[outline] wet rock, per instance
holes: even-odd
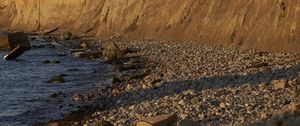
[[[56,84],[65,83],[66,82],[64,78],[65,75],[61,74],[62,75],[57,75],[52,77],[51,79],[47,81],[47,83]]]
[[[36,40],[38,38],[35,36],[29,36],[29,40],[32,41]]]
[[[31,47],[31,43],[29,39],[27,34],[22,32],[15,32],[17,33],[12,33],[0,36],[0,50],[4,50],[6,51],[15,49],[17,46],[26,47],[28,51]]]
[[[67,32],[62,33],[64,34],[59,35],[58,39],[61,41],[64,41],[74,39],[74,35],[70,32],[69,31]]]
[[[32,48],[31,43],[29,39],[27,34],[22,32],[18,32],[14,33],[11,33],[0,37],[0,50],[4,50],[9,51],[7,50],[11,51],[6,55],[4,56],[4,60],[12,60],[19,57],[20,56],[25,52],[28,50],[30,50]]]
[[[136,122],[135,126],[171,126],[175,124],[177,120],[177,118],[176,114],[169,114],[167,115],[163,115],[152,117],[147,118],[143,119],[140,120]]]
[[[42,63],[47,64],[51,63],[50,60],[43,60]]]
[[[279,80],[275,80],[271,81],[271,86],[272,84],[273,89],[277,90],[280,89],[284,89],[286,87],[287,81],[283,79]]]
[[[135,88],[130,84],[127,84],[125,89],[126,91],[130,91],[131,90]]]
[[[78,52],[83,52],[87,50],[85,49],[69,49],[69,54],[77,53]]]
[[[54,64],[58,64],[62,62],[61,61],[55,60],[53,62]]]
[[[188,90],[183,92],[184,95],[189,95],[193,96],[196,95],[195,92],[195,90],[191,89]]]
[[[41,38],[47,40],[51,40],[55,38],[53,35],[48,34],[44,34]]]
[[[63,56],[67,56],[67,54],[61,53],[59,54],[57,54],[57,56],[62,57]]]
[[[87,49],[85,50],[89,49],[88,44],[86,42],[82,42],[81,41],[80,46],[82,49]]]
[[[27,47],[20,45],[19,44],[16,48],[12,49],[9,53],[5,55],[4,59],[7,60],[11,60],[19,57],[20,56],[26,51],[31,49],[31,47]]]
[[[71,68],[66,71],[72,72],[81,71],[79,69],[75,68]]]
[[[125,52],[120,49],[113,41],[112,43],[108,44],[104,49],[103,53],[102,54],[103,57],[106,58],[111,61],[119,60],[125,57]]]
[[[114,85],[118,83],[121,83],[123,81],[119,79],[120,78],[114,77],[113,76],[112,83]]]
[[[102,52],[100,51],[85,51],[83,52],[79,52],[73,53],[73,56],[79,58],[93,59],[97,59],[101,57],[102,56]]]
[[[73,95],[72,100],[75,102],[79,102],[84,100],[84,96],[79,93],[75,93],[77,94]]]
[[[86,100],[90,100],[95,98],[99,95],[101,94],[97,93],[99,92],[95,90],[93,91],[89,91],[87,95],[85,97]]]
[[[51,97],[55,98],[60,96],[61,94],[62,96],[62,92],[57,92],[53,93],[50,97]]]

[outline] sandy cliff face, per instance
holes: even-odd
[[[296,0],[0,0],[0,31],[16,31],[23,30],[32,32],[35,31],[47,31],[55,29],[58,31],[69,31],[103,38],[107,38],[113,36],[122,36],[126,39],[161,39],[184,40],[195,40],[202,42],[214,44],[233,45],[238,45],[243,48],[252,49],[261,49],[271,51],[300,51],[300,2]]]

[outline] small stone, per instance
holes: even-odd
[[[61,61],[55,60],[54,59],[53,63],[57,64],[61,63]]]
[[[220,102],[220,108],[225,108],[226,106],[226,104],[222,102],[221,104]]]
[[[86,49],[69,49],[69,54],[74,54],[75,53],[82,52],[86,51]]]
[[[87,46],[89,45],[84,42],[81,42],[80,45],[81,48],[84,49],[88,49],[89,47]]]
[[[137,53],[138,52],[142,50],[138,48],[127,48],[125,52],[130,53]]]
[[[258,85],[260,88],[264,88],[266,85],[266,83],[261,83]]]
[[[198,116],[200,120],[204,120],[205,119],[205,115],[202,113],[198,115]]]
[[[73,94],[72,100],[76,102],[82,101],[84,99],[83,95],[82,95],[78,93],[77,92],[74,96]]]
[[[177,103],[180,105],[184,105],[184,100],[181,100]]]
[[[179,118],[180,117],[181,119],[185,119],[189,116],[186,114],[180,114]]]
[[[63,41],[72,39],[74,35],[70,32],[68,31],[69,32],[65,32],[57,37],[60,39],[58,40]]]
[[[96,59],[101,57],[102,53],[101,51],[85,51],[83,52],[77,52],[73,53],[73,56],[77,58],[81,58],[92,59]]]
[[[275,90],[284,89],[286,86],[286,80],[282,79],[283,80],[275,80],[271,81],[271,84],[274,90],[275,88]]]
[[[61,53],[56,55],[60,57],[67,56],[67,54]]]
[[[43,60],[42,63],[47,64],[51,63],[50,62],[50,60]]]
[[[53,93],[50,97],[56,98],[57,97],[61,95],[63,93],[61,92],[57,92]]]
[[[61,75],[57,75],[52,77],[51,79],[46,82],[48,83],[54,84],[65,83],[66,82],[64,78],[64,76],[62,73]]]
[[[260,115],[261,119],[264,119],[268,117],[268,115],[267,114],[263,112],[263,113],[260,114],[261,116]]]
[[[185,95],[190,95],[194,96],[195,94],[194,90],[190,89],[191,90],[188,90],[182,93]]]
[[[34,49],[41,48],[45,48],[45,45],[32,45],[32,48],[36,48]]]
[[[80,70],[76,68],[71,68],[66,71],[73,72],[79,71]]]
[[[59,126],[59,123],[58,122],[54,122],[47,125],[51,126]]]
[[[126,89],[124,90],[129,91],[133,89],[133,87],[131,84],[127,84]]]
[[[288,105],[288,109],[293,112],[297,110],[298,110],[298,108],[297,104],[293,102],[294,103],[291,103]]]
[[[121,83],[122,82],[119,78],[115,77],[113,77],[112,82],[113,86],[114,85],[118,83]]]
[[[120,50],[120,49],[116,44],[112,42],[113,43],[111,43],[104,48],[104,50],[102,54],[103,57],[108,58],[108,60],[112,61],[121,59],[125,57],[125,55],[124,51]]]

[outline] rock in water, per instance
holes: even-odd
[[[73,101],[76,102],[82,101],[84,98],[84,96],[78,93],[76,93],[72,98]]]
[[[26,51],[28,50],[26,47],[18,46],[12,50],[6,55],[4,56],[4,60],[11,60],[16,58],[20,56]]]
[[[102,53],[101,51],[85,51],[83,52],[79,52],[73,53],[73,56],[77,58],[81,58],[92,59],[96,59],[101,57]]]
[[[103,50],[102,56],[106,58],[111,61],[113,61],[121,59],[125,57],[125,55],[124,51],[120,50],[120,48],[113,42],[111,43],[105,47],[104,52]]]
[[[66,82],[64,78],[64,75],[58,75],[51,78],[51,79],[47,81],[47,83],[56,84],[62,83]]]

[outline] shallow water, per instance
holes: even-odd
[[[76,105],[73,107],[67,107],[70,102],[71,96],[76,92],[87,92],[87,90],[100,86],[108,82],[108,78],[103,75],[103,73],[108,73],[109,71],[108,67],[98,61],[88,61],[60,55],[62,53],[54,48],[48,47],[48,42],[34,41],[33,44],[38,45],[46,45],[46,48],[36,48],[28,51],[16,60],[14,61],[8,61],[0,60],[0,125],[31,125],[35,122],[47,120],[60,117],[62,113],[75,109]],[[66,83],[58,84],[49,84],[46,82],[54,76],[60,74],[66,74]],[[64,97],[54,98],[48,97],[55,92],[62,92]],[[58,64],[53,63],[47,64],[43,63],[43,60],[58,61],[62,62]],[[2,58],[6,53],[0,51],[0,57]],[[67,71],[74,68],[78,69],[80,71]],[[63,109],[59,107],[63,105]]]

